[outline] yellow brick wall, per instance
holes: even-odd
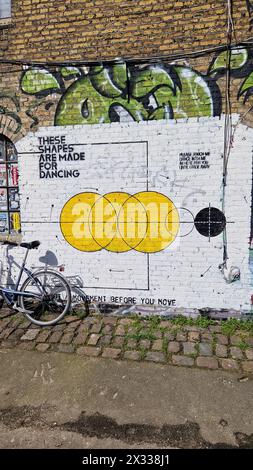
[[[184,0],[178,1],[156,0],[12,0],[12,22],[8,30],[8,47],[6,47],[6,39],[0,39],[0,57],[41,60],[88,59],[142,56],[148,57],[152,55],[167,54],[184,50],[191,51],[205,47],[223,44],[226,40],[226,0]],[[250,37],[249,28],[249,17],[247,9],[246,0],[233,0],[233,7],[234,24],[238,41]]]
[[[12,0],[12,21],[0,22],[0,61],[36,61],[44,63],[67,61],[78,61],[122,58],[137,58],[136,69],[131,71],[133,79],[139,73],[138,58],[161,57],[158,65],[168,67],[172,60],[166,60],[167,55],[196,52],[202,49],[207,49],[226,44],[227,38],[227,0],[185,0],[170,2],[166,0]],[[63,86],[56,92],[42,96],[35,93],[25,93],[21,86],[21,81],[24,71],[22,64],[12,64],[1,63],[0,68],[0,131],[15,141],[30,131],[34,131],[41,125],[54,125],[57,106],[62,95],[67,92],[68,88],[74,80],[63,80]],[[245,105],[243,101],[244,96],[238,98],[238,92],[243,82],[253,69],[252,51],[249,51],[249,67],[242,73],[234,74],[231,81],[231,97],[232,111],[242,113],[249,124],[253,123],[252,112],[247,112],[252,105],[252,99],[250,95]],[[235,35],[232,40],[239,42],[248,40],[251,36],[249,13],[246,0],[233,0],[233,15]],[[192,58],[180,58],[173,65],[182,65],[197,71],[209,79],[208,70],[216,54],[212,52]],[[221,92],[222,100],[220,107],[221,111],[225,110],[225,75],[224,70],[215,80]],[[54,75],[59,73],[59,67],[48,66],[48,71]],[[99,108],[100,104],[93,97],[93,104]],[[161,118],[162,114],[157,113],[155,119]],[[82,74],[89,69],[83,68]]]

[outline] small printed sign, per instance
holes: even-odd
[[[209,161],[210,153],[209,151],[207,152],[183,152],[179,154],[179,169],[182,170],[194,170],[209,169],[210,166]]]
[[[4,232],[8,231],[8,214],[6,213],[0,213],[0,233],[6,233]]]
[[[20,232],[21,228],[20,217],[20,213],[18,212],[13,212],[15,213],[10,213],[10,228],[11,232]]]

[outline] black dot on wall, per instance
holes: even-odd
[[[226,225],[226,220],[225,216],[222,211],[216,208],[212,207],[208,207],[201,210],[196,216],[194,222],[195,227],[200,234],[206,237],[213,237],[217,236],[222,233]]]

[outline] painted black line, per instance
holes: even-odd
[[[73,147],[76,146],[86,146],[105,145],[112,145],[131,144],[148,144],[148,141],[128,141],[122,142],[124,141],[120,141],[118,142],[107,142],[93,143],[67,144],[65,145],[69,145]],[[43,154],[47,152],[42,151],[41,152],[37,151],[36,151],[32,152],[18,152],[18,155],[24,155]],[[45,145],[52,145],[50,146],[57,145],[58,144],[42,144]]]
[[[125,270],[121,270],[109,269],[109,272],[121,273],[125,272]]]
[[[103,142],[97,143],[83,144],[86,145],[109,145],[126,144],[133,144],[138,143],[136,144],[143,143],[147,144],[147,141],[119,141],[117,142]],[[84,145],[82,144],[72,144],[75,145]]]
[[[211,235],[210,230],[211,232],[211,206],[209,202],[209,226],[208,231],[209,243],[210,241]]]
[[[98,289],[111,290],[116,291],[116,290],[133,291],[143,291],[147,292],[150,290],[146,288],[132,288],[114,287],[116,286],[111,287],[107,287],[89,286],[84,286],[83,289],[93,289],[100,290]]]
[[[29,221],[24,221],[21,223],[47,224],[59,224],[59,221],[35,221],[31,220]],[[153,221],[149,222],[143,221],[144,222],[140,221],[134,223],[137,225],[142,225],[140,224],[151,225],[155,224],[159,225],[165,223],[164,221]],[[100,221],[94,220],[96,221],[91,222],[91,224],[106,224],[109,222],[107,221]],[[66,224],[70,224],[79,223],[81,222],[66,221],[62,221],[62,223]],[[200,221],[195,223],[195,225],[203,224],[209,224],[209,222],[207,221]],[[194,221],[186,222],[187,221],[183,221],[179,223],[182,224],[193,224],[194,226]],[[215,224],[220,224],[223,222],[211,221],[210,220],[211,224],[217,223]],[[229,221],[225,223],[228,224],[232,224],[236,223],[235,221]],[[89,220],[83,220],[82,223],[89,223]],[[17,210],[15,209],[11,209],[15,212]],[[174,223],[173,219],[170,223]],[[174,222],[177,223],[177,220]],[[240,221],[237,222],[238,223],[240,223]],[[120,224],[124,224],[123,222]]]
[[[206,269],[207,270],[203,272],[200,276],[200,277],[204,277],[205,274],[210,270],[212,266],[208,266],[210,267]]]
[[[148,287],[148,292],[150,289],[150,260],[149,253],[147,253],[147,271]]]
[[[147,151],[146,156],[147,162],[146,179],[146,188],[148,192],[149,188],[149,150],[148,141],[146,141],[146,153]]]

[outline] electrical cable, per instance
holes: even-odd
[[[27,66],[57,66],[55,67],[64,66],[80,66],[84,65],[89,66],[101,64],[110,65],[114,65],[118,63],[138,64],[155,63],[164,60],[174,60],[188,58],[195,58],[203,56],[210,53],[227,51],[228,47],[228,44],[209,48],[207,48],[190,52],[184,52],[172,54],[164,54],[157,56],[152,56],[148,58],[143,56],[139,57],[120,57],[112,59],[98,58],[95,60],[85,59],[79,60],[57,61],[44,61],[24,59],[21,60],[0,58],[0,64]],[[231,42],[229,47],[232,48],[242,49],[253,44],[253,39],[252,37],[240,42]],[[232,28],[234,28],[232,21]]]

